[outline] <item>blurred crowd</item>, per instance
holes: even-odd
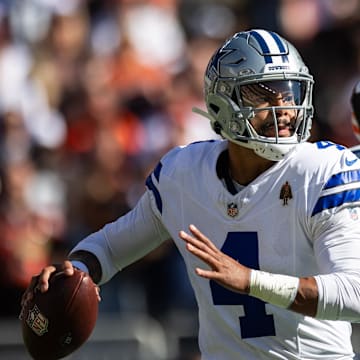
[[[18,315],[21,295],[33,275],[48,263],[57,263],[82,238],[131,209],[144,191],[146,177],[164,153],[173,146],[216,137],[206,120],[191,112],[193,106],[204,108],[202,86],[205,67],[212,53],[223,40],[234,32],[256,27],[271,29],[280,33],[297,46],[315,78],[313,140],[326,138],[351,147],[356,141],[351,130],[350,94],[353,85],[360,76],[360,0],[60,0],[0,0],[0,260],[3,268],[0,274],[1,316]],[[171,241],[115,277],[113,281],[102,288],[101,312],[145,311],[158,319],[176,310],[196,311],[193,297],[182,262]]]

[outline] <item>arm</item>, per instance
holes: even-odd
[[[318,289],[316,281],[314,277],[303,277],[299,279],[299,287],[298,287],[295,299],[291,305],[289,306],[289,310],[300,313],[304,315],[315,317],[317,312],[318,302]]]
[[[170,237],[158,217],[153,213],[151,205],[151,200],[149,193],[145,193],[134,209],[124,216],[112,223],[106,225],[103,229],[90,235],[78,243],[70,253],[68,259],[64,260],[62,264],[46,266],[39,274],[33,277],[29,286],[22,296],[22,306],[32,298],[34,289],[39,288],[41,292],[47,292],[49,285],[49,277],[55,272],[61,270],[68,276],[73,276],[73,266],[79,264],[79,268],[88,272],[96,284],[101,284],[109,280],[115,273],[143,256]]]
[[[358,301],[360,292],[360,244],[358,240],[360,236],[360,223],[355,224],[349,217],[344,220],[347,208],[331,217],[331,221],[323,222],[317,228],[316,238],[314,249],[322,274],[299,278],[276,274],[263,273],[246,267],[220,251],[215,246],[208,238],[191,224],[189,228],[191,235],[181,230],[179,235],[187,244],[187,250],[206,263],[211,269],[196,268],[196,272],[199,276],[216,281],[225,287],[233,291],[255,296],[265,301],[305,315],[331,320],[346,320],[355,321],[360,318],[360,301]],[[256,279],[253,274],[260,274],[260,278]]]
[[[152,209],[151,202],[151,194],[147,191],[139,201],[134,209],[129,212],[115,221],[104,226],[101,230],[90,235],[77,244],[73,250],[69,253],[69,259],[73,261],[79,261],[85,264],[94,280],[100,285],[110,280],[117,272],[141,258],[157,247],[170,237],[163,225]]]
[[[79,262],[79,268],[89,273],[94,282],[94,283],[98,284],[102,277],[102,270],[101,265],[99,261],[95,255],[90,252],[83,250],[77,250],[70,254],[68,258],[75,268]]]
[[[217,281],[219,284],[232,291],[247,294],[251,294],[251,274],[253,270],[241,264],[221,251],[200,231],[194,225],[190,225],[189,229],[192,235],[188,234],[184,231],[180,231],[179,235],[186,243],[187,250],[209,265],[210,269],[206,270],[201,268],[194,269],[198,275],[207,279]],[[305,315],[314,316],[317,308],[318,294],[315,278],[310,278],[300,278],[295,289],[296,293],[292,294],[295,299],[290,305],[289,309],[301,313]]]
[[[347,207],[335,213],[328,215],[328,218],[313,218],[311,231],[315,240],[313,242],[313,247],[320,273],[314,276],[317,284],[319,295],[319,299],[316,317],[329,320],[338,320],[359,321],[360,315],[360,224],[360,207]]]

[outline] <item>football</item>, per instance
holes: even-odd
[[[62,272],[56,272],[49,278],[49,289],[44,293],[35,290],[34,298],[26,304],[22,311],[21,322],[22,320],[22,334],[25,346],[34,360],[53,360],[62,358],[73,352],[83,344],[90,336],[95,326],[98,313],[98,299],[96,290],[96,286],[88,274],[80,270],[74,269],[74,273],[71,277],[66,275]]]

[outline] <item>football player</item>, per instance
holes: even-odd
[[[360,81],[358,81],[355,85],[353,89],[351,97],[352,115],[352,126],[354,134],[360,144],[360,142]],[[359,157],[360,157],[360,145],[359,143],[359,145],[352,146],[351,150]]]
[[[203,360],[274,359],[351,359],[355,356],[351,341],[351,322],[360,321],[360,161],[350,150],[329,141],[308,142],[313,114],[312,98],[313,78],[296,49],[286,40],[274,32],[256,29],[233,34],[211,57],[205,73],[205,100],[208,111],[194,110],[209,119],[212,129],[224,139],[198,142],[175,148],[163,157],[146,181],[147,190],[133,210],[79,242],[62,265],[70,276],[74,266],[87,271],[99,285],[108,281],[118,272],[145,255],[169,238],[173,239],[184,259],[199,308],[199,345]],[[46,292],[50,275],[57,268],[50,264],[32,282],[23,297],[23,304],[31,298],[34,285]]]

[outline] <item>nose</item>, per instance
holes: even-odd
[[[281,108],[281,107],[286,105],[286,103],[280,95],[280,96],[273,100],[275,101],[272,102],[272,106],[275,106],[275,112],[277,116],[281,116],[288,115],[289,113],[289,109],[287,108]]]

